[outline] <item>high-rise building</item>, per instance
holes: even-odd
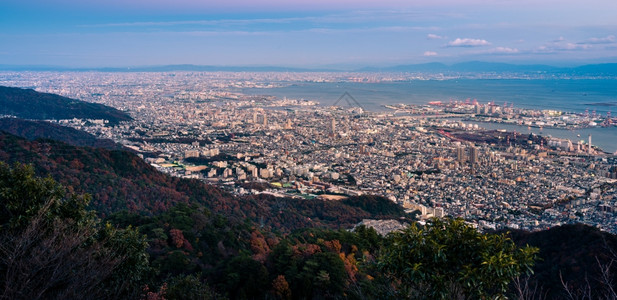
[[[457,157],[457,161],[462,164],[463,163],[466,161],[465,149],[462,147],[460,147],[456,149]]]
[[[478,149],[476,147],[472,146],[469,149],[469,160],[472,165],[478,163],[479,153]]]
[[[263,119],[263,126],[267,126],[267,116],[264,112]]]
[[[331,119],[330,130],[332,134],[336,133],[336,121],[334,117]]]
[[[591,133],[588,137],[588,154],[590,154],[591,156],[592,152],[592,138]]]

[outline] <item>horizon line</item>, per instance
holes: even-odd
[[[449,63],[437,61],[418,63],[382,64],[351,64],[347,63],[297,66],[285,65],[260,65],[225,65],[203,64],[184,63],[176,64],[157,64],[126,66],[69,66],[30,64],[0,64],[0,71],[104,71],[115,72],[139,70],[171,68],[167,71],[179,71],[183,68],[239,69],[235,71],[255,69],[269,69],[281,71],[314,72],[372,72],[396,68],[438,66],[448,68],[475,63],[486,66],[537,67],[545,67],[557,69],[571,69],[588,66],[615,65],[617,72],[617,60],[613,62],[594,62],[574,64],[557,63],[553,64],[535,63],[515,63],[473,60]],[[180,68],[175,70],[172,68]]]

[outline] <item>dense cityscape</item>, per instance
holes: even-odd
[[[360,1],[196,0],[1,0],[0,5],[0,279],[0,299],[114,299],[167,300],[208,299],[303,300],[348,299],[617,299],[617,10],[616,0],[505,1],[501,0]]]
[[[585,143],[501,130],[484,130],[482,126],[485,122],[554,127],[614,126],[616,119],[592,114],[566,114],[553,110],[534,110],[490,103],[481,104],[474,100],[449,102],[441,99],[426,105],[398,105],[385,107],[381,112],[367,112],[351,95],[342,91],[342,96],[331,103],[320,103],[307,99],[281,99],[273,96],[242,94],[241,88],[258,87],[266,88],[296,81],[357,80],[358,74],[320,73],[231,73],[227,72],[119,73],[82,72],[57,74],[45,72],[15,73],[0,73],[2,85],[36,87],[36,90],[108,105],[129,112],[135,120],[111,126],[100,120],[68,120],[61,123],[120,143],[138,153],[159,170],[179,177],[194,178],[218,185],[238,195],[266,193],[278,197],[316,198],[337,201],[348,196],[367,194],[385,196],[421,218],[450,216],[463,218],[479,228],[490,229],[505,228],[539,230],[566,223],[585,223],[613,233],[617,233],[617,218],[613,211],[617,201],[617,158],[591,145],[591,135]],[[397,77],[380,74],[378,80],[393,80]]]

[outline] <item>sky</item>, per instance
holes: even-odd
[[[502,62],[520,64],[545,64],[568,66],[595,63],[617,62],[617,1],[613,0],[421,0],[381,0],[375,1],[353,0],[228,0],[224,1],[186,0],[1,0],[0,5],[0,65],[60,66],[65,67],[121,67],[184,64],[228,66],[267,66],[352,68],[366,66],[387,66],[433,62],[452,63],[468,61]]]

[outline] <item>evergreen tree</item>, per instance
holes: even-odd
[[[401,298],[426,299],[494,299],[505,298],[508,286],[513,279],[520,275],[531,272],[538,249],[527,246],[519,249],[505,234],[487,234],[481,233],[460,219],[432,219],[424,226],[413,224],[402,232],[394,232],[389,238],[390,244],[384,248],[378,260],[379,269],[388,277]]]
[[[102,226],[94,214],[84,209],[90,199],[88,195],[66,195],[63,188],[50,178],[35,178],[32,166],[17,164],[11,167],[0,161],[0,299],[113,299],[138,296],[146,275],[149,270],[145,238],[132,229],[121,230],[108,226]]]

